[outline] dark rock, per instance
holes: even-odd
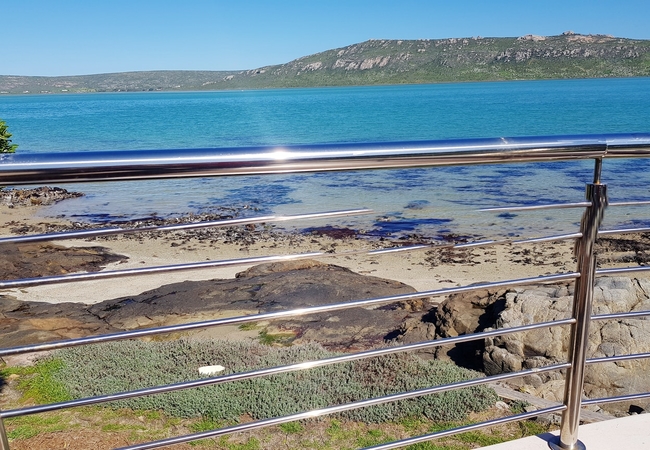
[[[485,289],[477,291],[450,295],[446,300],[441,303],[418,323],[415,319],[410,322],[405,322],[400,330],[401,334],[397,339],[400,343],[412,343],[421,341],[451,337],[479,332],[493,325],[499,314],[504,309],[506,289]],[[482,354],[485,346],[481,340],[456,345],[435,347],[430,350],[424,350],[420,352],[421,356],[452,361],[458,365],[476,370],[483,370]]]
[[[128,259],[124,256],[111,253],[106,248],[98,246],[94,247],[67,247],[51,244],[1,244],[0,248],[2,252],[2,259],[0,259],[0,279],[5,280],[46,276],[61,275],[69,273],[82,271],[89,272],[99,271],[108,264]]]
[[[360,300],[416,292],[413,288],[398,282],[357,274],[347,269],[310,260],[302,260],[260,265],[238,274],[237,279],[227,280],[189,281],[167,285],[138,295],[105,301],[91,306],[72,303],[54,305],[35,302],[19,302],[7,297],[0,299],[0,328],[12,336],[11,345],[15,345],[104,332],[209,320],[217,318],[287,310],[355,300]],[[301,316],[273,321],[270,331],[290,332],[298,341],[316,341],[328,347],[340,349],[360,349],[381,342],[405,320],[416,316],[418,321],[423,310],[428,309],[427,300],[396,303],[387,307],[358,307],[339,311]]]
[[[650,233],[639,233],[624,238],[618,237],[602,237],[597,240],[596,251],[598,257],[599,264],[616,263],[635,263],[641,265],[647,265],[650,261]]]
[[[325,236],[329,237],[333,239],[349,239],[357,237],[358,232],[352,229],[345,227],[321,226],[323,227],[319,227],[307,228],[303,230],[304,233],[313,235],[318,236]]]
[[[0,189],[0,203],[10,207],[21,206],[44,205],[50,205],[66,199],[80,197],[84,194],[77,192],[70,192],[62,188],[45,186],[32,189]]]
[[[237,275],[236,279],[183,282],[167,285],[135,296],[107,301],[89,307],[89,311],[112,326],[122,329],[132,329],[147,326],[161,326],[175,323],[212,319],[218,317],[288,310],[328,304],[415,292],[413,288],[398,282],[357,274],[347,269],[310,260],[301,260],[259,265]],[[357,347],[383,340],[384,336],[400,326],[401,321],[412,313],[406,309],[397,307],[391,310],[371,308],[355,308],[326,313],[296,317],[274,322],[275,331],[291,331],[301,340],[315,340],[327,346],[344,347]]]
[[[78,303],[64,303],[54,304],[39,302],[25,302],[19,301],[9,296],[0,296],[0,332],[3,337],[2,342],[4,347],[11,347],[23,345],[72,338],[76,338],[93,334],[98,334],[119,331],[97,317],[89,313],[85,305]]]

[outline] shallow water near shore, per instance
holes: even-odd
[[[565,80],[488,83],[275,90],[235,92],[137,93],[0,96],[0,115],[8,124],[21,153],[39,152],[214,147],[341,142],[367,142],[508,136],[647,132],[650,113],[650,78],[629,79]],[[42,209],[41,214],[99,223],[156,216],[164,217],[233,208],[243,215],[290,214],[366,207],[376,211],[370,215],[327,221],[291,224],[297,229],[318,226],[350,227],[375,236],[420,234],[437,239],[450,234],[491,237],[553,234],[575,231],[581,215],[581,210],[498,213],[476,212],[483,207],[582,201],[585,183],[592,181],[593,162],[583,161],[402,170],[214,178],[62,185],[66,189],[84,192],[85,196]],[[649,164],[646,160],[606,160],[602,180],[608,184],[611,200],[648,200]],[[609,208],[604,227],[650,225],[642,208]]]

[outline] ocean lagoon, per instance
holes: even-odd
[[[108,150],[207,148],[352,142],[378,142],[487,137],[648,132],[650,113],[650,78],[565,80],[213,92],[165,92],[0,96],[0,116],[7,122],[21,153]],[[486,206],[526,205],[583,200],[585,183],[591,181],[593,162],[582,161],[332,173],[212,178],[63,185],[66,189],[81,191],[86,196],[41,209],[40,214],[81,221],[106,222],[155,216],[164,217],[233,208],[240,214],[290,214],[362,207],[374,209],[374,215],[339,220],[329,225],[350,227],[375,235],[419,234],[434,238],[452,234],[493,237],[549,234],[574,230],[582,212],[576,211],[494,214],[475,211]],[[604,163],[603,181],[608,184],[611,200],[648,200],[649,161],[609,160]],[[629,217],[644,217],[637,210],[618,208],[608,211],[605,226],[646,223]]]

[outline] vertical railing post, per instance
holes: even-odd
[[[0,450],[10,450],[9,445],[8,439],[3,419],[0,416]]]
[[[576,242],[575,251],[577,262],[577,270],[581,275],[576,282],[574,294],[573,313],[576,323],[572,326],[568,356],[571,366],[566,375],[564,401],[567,408],[563,413],[560,430],[559,442],[550,442],[549,446],[553,449],[574,450],[582,450],[586,448],[583,443],[578,440],[578,431],[583,390],[585,365],[590,319],[591,319],[596,260],[594,249],[599,227],[602,221],[607,202],[606,185],[600,184],[600,176],[602,161],[597,158],[594,175],[594,183],[587,185],[586,197],[591,203],[584,213],[582,218],[581,227],[582,237]]]

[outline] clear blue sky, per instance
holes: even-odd
[[[650,0],[329,0],[178,0],[4,0],[2,7],[2,57],[0,61],[0,75],[69,75],[148,70],[239,70],[284,63],[299,57],[372,39],[409,39],[483,36],[487,37],[518,36],[527,34],[556,35],[568,30],[584,34],[610,34],[620,37],[650,39]]]

